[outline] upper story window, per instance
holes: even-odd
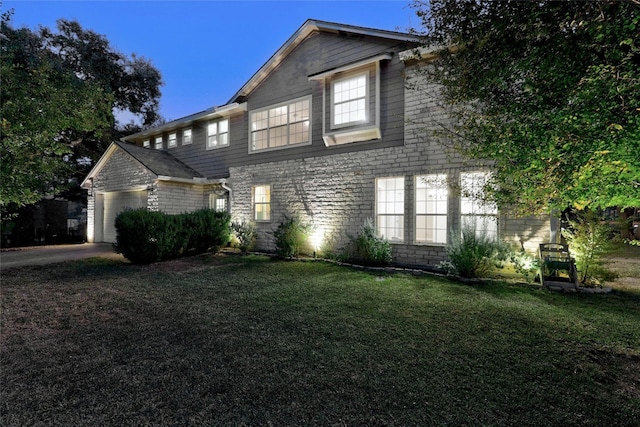
[[[311,143],[310,125],[311,113],[310,106],[311,96],[298,99],[250,112],[250,127],[249,136],[250,152],[282,148]]]
[[[404,177],[376,178],[376,229],[379,237],[384,238],[392,242],[402,242],[404,239]]]
[[[468,227],[475,230],[476,235],[480,235],[484,234],[491,238],[497,239],[498,235],[497,227],[498,215],[498,210],[496,204],[485,199],[484,194],[484,188],[490,177],[489,172],[467,172],[461,174],[461,220],[463,227]]]
[[[154,148],[159,150],[163,149],[163,140],[162,136],[159,136],[155,138],[155,143]]]
[[[227,119],[217,121],[208,123],[207,128],[207,149],[211,149],[226,146],[229,144],[229,120]]]
[[[361,123],[368,122],[368,81],[369,73],[367,72],[337,80],[332,83],[332,128]]]
[[[363,141],[373,140],[382,138],[380,126],[381,96],[381,62],[392,59],[392,53],[383,53],[356,62],[311,75],[307,78],[321,83],[323,91],[323,139],[326,146],[331,146]]]
[[[430,243],[443,244],[447,243],[447,234],[448,194],[447,177],[443,174],[435,175],[420,175],[415,177],[415,239],[416,243]]]
[[[189,129],[184,129],[182,132],[182,145],[187,145],[192,143],[192,131],[189,127]]]
[[[150,148],[150,140],[144,140],[143,143],[143,147],[146,148]]]
[[[170,133],[168,137],[168,148],[172,148],[177,146],[177,133],[173,132],[174,133]]]

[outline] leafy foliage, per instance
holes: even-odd
[[[444,99],[455,119],[453,123],[443,123],[438,133],[447,135],[452,141],[452,148],[470,159],[494,161],[496,172],[487,189],[500,204],[513,206],[522,213],[543,212],[573,206],[578,209],[615,206],[640,206],[640,40],[640,3],[632,1],[613,1],[567,2],[545,0],[536,2],[500,1],[433,0],[429,2],[415,1],[414,6],[422,20],[427,44],[448,47],[441,50],[439,57],[422,70],[429,79],[442,85]]]
[[[486,277],[499,259],[503,258],[505,250],[504,245],[487,235],[486,232],[480,232],[471,227],[463,227],[460,233],[453,232],[451,241],[446,248],[446,252],[450,263],[458,276],[466,278],[471,278]]]
[[[345,249],[344,258],[349,261],[367,265],[389,265],[392,261],[392,253],[391,246],[388,240],[377,236],[376,229],[372,219],[367,218],[358,235],[354,237],[350,237],[350,242]]]
[[[205,252],[209,250],[216,251],[230,240],[230,216],[225,212],[221,212],[205,209],[190,213],[175,215],[168,215],[161,212],[151,212],[144,208],[132,210],[127,210],[121,213],[116,217],[115,224],[117,235],[117,240],[114,249],[135,264],[146,264],[163,260],[175,258],[187,253],[193,254]]]
[[[572,254],[575,258],[578,271],[580,275],[580,281],[584,284],[602,279],[607,279],[602,274],[607,272],[601,268],[601,258],[613,247],[610,238],[611,228],[606,224],[601,222],[599,215],[592,211],[588,211],[578,215],[575,220],[569,220],[569,227],[562,229],[562,236],[566,239]]]
[[[297,256],[301,253],[308,239],[311,230],[311,226],[305,223],[297,216],[293,216],[291,217],[285,216],[285,220],[280,224],[274,232],[276,247],[276,253],[280,256],[289,258]]]
[[[232,222],[231,225],[233,236],[236,242],[237,247],[244,253],[248,252],[254,247],[256,239],[256,229],[254,224],[246,221],[242,221],[240,222]]]
[[[161,81],[160,73],[146,60],[134,55],[130,58],[114,50],[105,37],[84,29],[75,21],[59,20],[56,34],[45,27],[35,31],[26,28],[14,29],[10,24],[11,12],[2,16],[0,31],[3,38],[0,59],[2,82],[0,86],[1,166],[0,207],[4,213],[7,209],[37,202],[45,195],[56,194],[84,176],[93,162],[97,160],[113,137],[118,133],[113,110],[127,110],[141,118],[143,125],[148,126],[158,119],[157,112]]]

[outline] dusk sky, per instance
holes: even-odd
[[[409,7],[410,0],[376,1],[147,1],[50,1],[0,0],[2,13],[14,8],[12,26],[36,29],[41,25],[53,29],[58,18],[75,19],[85,28],[106,36],[114,48],[127,55],[134,53],[147,59],[162,73],[163,81],[160,113],[168,122],[215,106],[226,104],[233,95],[307,19],[314,19],[402,32],[420,24],[414,10]]]

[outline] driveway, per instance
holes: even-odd
[[[87,243],[83,244],[46,246],[19,248],[4,250],[0,253],[0,269],[19,267],[34,265],[42,265],[80,259],[95,257],[100,257],[117,260],[126,261],[123,256],[114,252],[111,244],[107,243]]]

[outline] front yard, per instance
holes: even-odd
[[[633,426],[640,420],[640,293],[632,288],[604,295],[554,293],[535,287],[500,284],[465,285],[438,278],[368,273],[324,263],[273,261],[261,256],[205,255],[142,267],[100,259],[2,271],[0,410],[2,426],[72,425],[76,426],[175,425],[397,425]]]

